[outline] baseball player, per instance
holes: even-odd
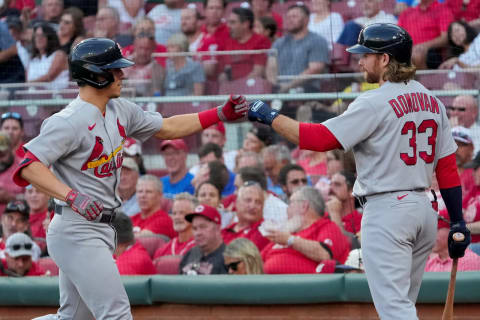
[[[83,41],[73,48],[69,58],[69,67],[72,77],[79,84],[79,96],[64,109],[44,121],[38,136],[25,145],[26,155],[14,176],[14,181],[20,185],[32,184],[38,189],[56,199],[55,214],[47,232],[47,243],[50,255],[59,267],[60,306],[57,315],[44,316],[40,319],[132,319],[129,302],[112,255],[116,244],[116,235],[111,223],[115,216],[115,210],[121,203],[116,191],[119,182],[123,156],[123,144],[128,136],[143,142],[153,135],[160,139],[174,139],[189,135],[211,126],[221,120],[232,121],[245,116],[248,106],[242,96],[231,97],[223,106],[196,114],[179,115],[164,119],[157,112],[146,112],[136,105],[120,97],[123,75],[122,69],[134,63],[124,58],[117,43],[106,38],[91,38]]]
[[[362,29],[357,44],[347,49],[348,52],[362,54],[359,63],[367,83],[379,83],[380,87],[362,94],[354,100],[343,114],[320,124],[301,123],[279,114],[261,101],[251,103],[248,113],[248,119],[270,125],[279,133],[305,150],[325,151],[340,148],[354,151],[358,175],[352,192],[363,202],[364,211],[361,229],[362,235],[361,240],[363,259],[369,286],[376,309],[381,319],[417,319],[415,306],[427,257],[435,243],[437,218],[425,191],[430,185],[433,172],[435,172],[451,219],[449,241],[449,253],[451,257],[462,257],[470,241],[470,235],[462,215],[460,182],[457,171],[455,157],[456,146],[452,138],[444,105],[422,85],[414,80],[415,68],[411,63],[412,43],[411,37],[404,29],[392,24],[372,24]],[[465,240],[460,242],[453,241],[452,235],[456,232],[463,233]]]

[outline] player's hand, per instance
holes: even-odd
[[[464,221],[463,221],[450,225],[450,231],[448,237],[448,247],[449,255],[452,259],[456,258],[460,258],[464,256],[466,249],[470,243],[471,239],[470,232],[466,226]],[[458,235],[454,236],[454,235],[459,233],[464,236],[459,238],[458,239]]]
[[[71,190],[68,194],[65,200],[68,205],[76,212],[82,216],[89,221],[95,220],[103,211],[103,205],[100,201],[89,196],[85,194],[82,194],[75,190]]]
[[[244,96],[240,95],[231,95],[227,101],[221,106],[217,107],[218,115],[221,121],[228,122],[237,120],[245,118],[246,114],[248,110],[248,104]]]
[[[271,125],[273,121],[278,115],[278,111],[274,110],[267,104],[260,100],[257,100],[249,105],[248,114],[248,119],[251,121],[256,121],[264,124]]]

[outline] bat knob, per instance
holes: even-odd
[[[452,235],[453,240],[457,242],[461,242],[464,241],[465,237],[463,233],[457,232]]]

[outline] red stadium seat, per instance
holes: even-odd
[[[37,261],[38,266],[43,270],[48,273],[49,276],[57,276],[59,273],[59,268],[51,258],[45,257],[47,258],[42,258]]]
[[[417,77],[419,82],[420,82],[427,88],[431,90],[438,90],[445,89],[445,85],[448,83],[453,86],[457,86],[462,89],[472,89],[476,88],[477,77],[474,73],[464,72],[457,72],[453,71],[439,73],[418,75]]]
[[[167,242],[166,238],[160,235],[156,236],[146,236],[138,237],[137,239],[147,251],[149,254],[152,259],[156,250],[160,247],[167,243]]]
[[[154,260],[154,264],[157,271],[157,274],[171,274],[169,275],[179,274],[179,265],[182,258],[182,256],[164,256]]]
[[[229,81],[220,83],[219,94],[266,94],[272,92],[272,88],[270,83],[266,79],[260,78],[253,78],[249,79],[245,78],[241,78],[233,81]]]

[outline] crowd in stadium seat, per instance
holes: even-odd
[[[6,0],[0,8],[0,84],[29,82],[37,90],[68,88],[67,56],[74,45],[89,36],[107,37],[118,41],[124,55],[135,62],[135,66],[124,70],[127,80],[136,80],[132,86],[136,96],[186,96],[207,94],[321,92],[332,81],[306,80],[300,76],[342,71],[358,71],[355,58],[343,50],[355,43],[361,28],[375,22],[397,23],[409,31],[414,41],[413,59],[419,69],[453,69],[451,73],[424,74],[418,77],[430,89],[473,89],[478,83],[478,73],[462,73],[459,69],[480,66],[480,0],[463,1],[455,0],[386,1],[376,0],[347,1],[311,0],[304,3],[295,1],[253,0],[244,3],[215,0],[187,3],[183,0],[148,1],[84,0],[43,0],[38,7],[34,1]],[[296,149],[284,141],[278,141],[270,128],[253,126],[244,136],[241,149],[225,151],[227,133],[221,122],[203,131],[199,137],[164,141],[151,148],[165,162],[165,169],[151,170],[144,166],[140,142],[130,139],[125,140],[121,179],[118,190],[123,205],[113,225],[117,230],[118,243],[114,256],[121,274],[253,274],[362,272],[360,240],[362,208],[351,193],[355,177],[351,156],[342,152],[323,153]],[[46,195],[31,186],[21,190],[9,178],[23,156],[22,143],[37,134],[44,110],[32,116],[22,108],[20,112],[4,112],[1,118],[0,147],[0,207],[2,231],[0,242],[0,276],[58,275],[58,269],[49,257],[45,239],[52,212]],[[458,148],[456,156],[463,187],[465,219],[473,235],[471,247],[458,270],[480,270],[480,129],[478,121],[478,97],[460,95],[443,99]],[[447,214],[439,196],[439,228],[437,242],[427,263],[426,271],[448,271],[451,265],[446,246]],[[337,99],[326,106],[289,104],[297,114],[315,122],[343,111],[347,105],[345,100]],[[377,87],[363,82],[336,83],[332,91],[361,92]],[[157,109],[165,116],[191,111],[192,103],[159,105]],[[241,54],[217,55],[212,53],[233,50],[265,50]],[[187,165],[187,155],[198,154],[198,163],[190,169]],[[51,92],[37,91],[38,97],[52,98]],[[183,51],[202,55],[182,55]],[[26,93],[17,90],[16,98]]]

